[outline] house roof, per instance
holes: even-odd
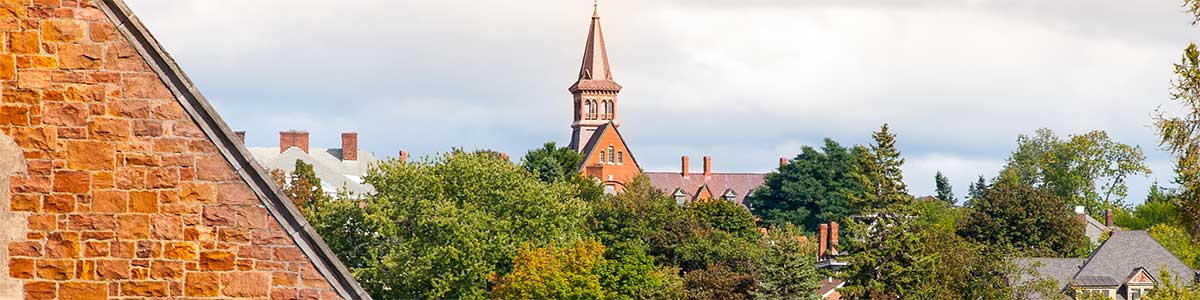
[[[297,160],[301,160],[312,165],[317,177],[321,180],[323,189],[328,193],[335,193],[344,188],[348,191],[355,194],[364,194],[374,191],[373,187],[363,182],[363,177],[372,165],[377,163],[378,159],[370,153],[360,152],[356,161],[342,161],[342,149],[311,148],[308,154],[297,148],[293,147],[281,153],[278,147],[252,147],[248,149],[260,165],[269,170],[277,169],[289,172],[293,171]]]
[[[1109,228],[1099,221],[1090,216],[1091,215],[1084,214],[1085,223],[1085,235],[1093,244],[1097,244],[1101,243],[1101,239],[1104,233]]]
[[[1086,259],[1080,258],[1016,258],[1013,262],[1023,269],[1034,268],[1039,278],[1055,280],[1059,290],[1065,288],[1086,261]],[[1038,279],[1031,277],[1022,276],[1014,281],[1014,286],[1023,284]]]
[[[1115,279],[1109,276],[1078,276],[1072,280],[1072,285],[1080,287],[1118,287],[1122,284]]]
[[[592,153],[597,150],[598,144],[601,138],[610,130],[615,134],[622,144],[626,143],[617,126],[611,121],[600,126],[587,142],[581,152],[585,159],[579,163],[578,169],[583,169],[588,162],[586,158],[591,157]],[[626,154],[634,166],[639,166],[633,152],[629,147],[625,147]]]
[[[681,189],[686,192],[691,191],[699,191],[701,187],[707,185],[712,192],[721,194],[713,194],[714,197],[720,197],[731,188],[736,194],[736,202],[742,204],[751,191],[763,185],[766,174],[760,173],[712,173],[711,176],[706,176],[702,173],[691,173],[686,177],[678,172],[646,172],[645,175],[650,179],[652,186],[663,192],[672,192],[677,189]]]
[[[1167,270],[1172,277],[1189,283],[1196,272],[1181,261],[1177,257],[1155,240],[1145,231],[1130,231],[1116,230],[1098,249],[1094,251],[1076,277],[1087,276],[1106,276],[1114,278],[1124,278],[1137,268],[1144,268],[1157,277],[1160,270]]]
[[[841,279],[832,278],[828,278],[821,281],[820,286],[816,292],[816,294],[820,296],[824,299],[830,296],[837,289],[845,285],[845,281]]]
[[[97,0],[98,6],[114,24],[121,35],[126,38],[171,92],[190,117],[210,140],[214,143],[223,157],[256,194],[266,208],[292,238],[320,275],[327,280],[340,297],[347,299],[371,299],[354,279],[350,273],[309,225],[294,205],[282,194],[264,169],[259,166],[231,129],[216,112],[194,84],[122,0]]]

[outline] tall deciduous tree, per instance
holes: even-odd
[[[957,203],[957,200],[953,192],[953,188],[950,183],[948,178],[943,175],[939,170],[935,175],[936,198],[947,203],[952,204]]]
[[[903,180],[902,167],[905,161],[896,147],[896,135],[890,133],[888,124],[884,124],[879,131],[872,134],[874,142],[863,153],[863,162],[855,174],[864,188],[864,192],[851,199],[851,203],[860,210],[868,210],[885,208],[897,205],[905,205],[911,202],[913,198],[909,195],[907,187]]]
[[[1085,206],[1092,214],[1098,214],[1106,209],[1121,207],[1128,191],[1126,183],[1128,177],[1149,174],[1150,170],[1145,164],[1145,156],[1140,148],[1113,141],[1105,131],[1094,131],[1080,135],[1073,135],[1063,139],[1049,129],[1039,129],[1034,136],[1022,135],[1018,137],[1018,149],[1011,154],[1001,174],[1007,174],[1020,183],[1051,191],[1072,205]]]
[[[958,226],[958,234],[971,240],[989,245],[998,249],[1007,249],[1010,253],[1036,256],[1059,257],[1076,257],[1086,254],[1087,241],[1084,235],[1083,221],[1076,217],[1063,200],[1051,192],[1008,180],[1002,180],[985,190],[982,197],[972,200],[969,212]]]
[[[792,160],[767,176],[764,185],[753,192],[747,200],[755,216],[759,217],[763,223],[774,225],[793,224],[801,227],[810,232],[815,232],[819,224],[839,220],[856,212],[849,203],[849,196],[865,193],[861,182],[853,174],[861,162],[862,152],[860,148],[847,148],[830,139],[825,139],[823,147],[819,150],[807,146]]]
[[[1156,126],[1161,139],[1159,144],[1177,157],[1177,181],[1181,187],[1181,212],[1190,232],[1194,235],[1200,235],[1200,51],[1194,43],[1190,43],[1185,49],[1180,62],[1174,65],[1175,78],[1172,83],[1173,87],[1171,97],[1179,103],[1185,112],[1181,117],[1159,111],[1156,118]],[[1200,20],[1200,0],[1184,0],[1184,6],[1193,19],[1193,26]]]
[[[424,161],[389,161],[378,164],[364,179],[376,190],[365,197],[365,236],[359,237],[368,243],[359,250],[365,253],[364,266],[351,268],[359,282],[377,299],[479,299],[486,298],[489,274],[507,274],[512,266],[512,259],[523,245],[534,247],[571,244],[586,234],[583,230],[588,209],[585,202],[573,196],[572,186],[560,183],[545,183],[519,167],[493,154],[456,151]]]

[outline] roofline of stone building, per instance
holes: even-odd
[[[370,295],[361,287],[348,270],[303,217],[299,211],[280,191],[261,166],[257,164],[245,147],[184,72],[122,0],[98,0],[100,7],[120,32],[132,45],[164,83],[184,109],[208,138],[212,140],[221,154],[262,201],[266,208],[310,260],[316,269],[343,299],[371,299]]]

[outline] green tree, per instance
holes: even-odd
[[[1136,230],[1145,230],[1150,228],[1155,225],[1164,224],[1175,226],[1184,225],[1176,202],[1179,198],[1172,190],[1160,187],[1156,182],[1150,189],[1146,199],[1143,203],[1138,205],[1132,210],[1119,209],[1114,212],[1114,223],[1119,227]]]
[[[819,224],[838,220],[855,213],[849,203],[849,196],[864,193],[861,182],[852,174],[861,162],[862,152],[858,147],[849,149],[830,139],[825,139],[823,147],[819,150],[807,146],[803,147],[801,153],[785,165],[781,166],[778,170],[767,175],[763,186],[755,190],[747,199],[754,215],[762,219],[762,223],[774,225],[792,224],[802,227],[810,232],[815,232]]]
[[[512,272],[499,278],[494,278],[495,281],[491,295],[491,299],[606,299],[601,286],[601,276],[594,272],[597,267],[604,264],[603,252],[606,250],[602,244],[592,241],[578,242],[574,247],[564,248],[553,247],[530,249],[520,249],[513,261],[513,268]]]
[[[655,266],[653,258],[640,247],[625,244],[614,248],[610,248],[605,254],[606,259],[597,265],[596,273],[601,277],[601,285],[605,292],[606,299],[678,299],[682,297],[684,291],[683,280],[679,275],[679,268],[668,266]]]
[[[972,200],[970,210],[962,220],[958,227],[958,234],[970,240],[1015,253],[1033,256],[1064,257],[1077,257],[1086,254],[1087,241],[1084,235],[1082,221],[1075,217],[1064,201],[1051,192],[1008,180],[1002,180],[985,190],[982,197]]]
[[[281,192],[286,196],[299,208],[303,208],[316,201],[329,197],[324,191],[320,180],[316,175],[312,165],[300,160],[296,160],[294,168],[291,172],[280,170],[272,170],[270,175],[275,182],[280,188]]]
[[[753,293],[756,299],[816,300],[821,297],[814,292],[819,288],[822,276],[816,268],[815,261],[816,248],[801,234],[800,230],[792,225],[788,224],[769,231],[771,233],[762,239],[761,247],[767,249],[758,265],[758,279]]]
[[[935,175],[936,198],[940,200],[953,205],[957,203],[957,200],[953,192],[953,188],[950,183],[948,178],[943,175],[939,170]]]
[[[1034,136],[1022,135],[1018,137],[1018,149],[1011,154],[1001,174],[1007,173],[1020,183],[1051,191],[1071,205],[1085,206],[1090,213],[1097,214],[1107,209],[1121,207],[1128,191],[1126,180],[1132,176],[1150,174],[1150,169],[1144,164],[1145,156],[1140,148],[1113,141],[1105,131],[1094,131],[1080,135],[1073,135],[1063,139],[1049,129],[1039,129]]]
[[[1177,278],[1172,278],[1171,274],[1165,270],[1161,270],[1158,277],[1163,279],[1157,288],[1151,290],[1143,299],[1150,300],[1200,300],[1200,288],[1196,285],[1189,285],[1185,279],[1183,282],[1176,282]]]
[[[1149,233],[1153,238],[1178,257],[1182,261],[1193,268],[1200,268],[1200,247],[1184,229],[1178,227],[1165,224],[1158,224],[1150,228]]]
[[[984,177],[985,176],[980,175],[976,182],[971,183],[969,187],[969,199],[966,204],[968,207],[971,201],[971,200],[982,197],[988,185]]]
[[[564,182],[575,186],[576,196],[585,200],[592,201],[602,198],[604,194],[603,187],[595,180],[585,176],[578,170],[583,159],[583,155],[568,147],[558,147],[555,142],[548,142],[540,148],[532,149],[522,158],[521,166],[544,182],[551,183]]]
[[[366,241],[357,253],[338,253],[343,257],[362,254],[363,264],[350,270],[375,299],[479,299],[486,298],[490,274],[507,274],[521,246],[540,247],[551,245],[568,245],[582,238],[588,208],[586,202],[574,197],[571,184],[545,183],[524,170],[494,154],[454,151],[437,157],[404,163],[396,160],[382,162],[369,171],[364,180],[376,189],[364,198],[364,219],[360,235],[350,239]],[[326,220],[332,224],[346,224],[338,220]]]
[[[849,237],[846,241],[847,250],[851,253],[848,269],[844,271],[847,282],[844,295],[851,299],[917,299],[923,290],[922,286],[934,275],[938,263],[937,252],[926,251],[924,243],[930,239],[930,232],[919,227],[913,220],[915,212],[900,206],[893,206],[865,216],[851,218],[847,225]]]
[[[874,142],[862,152],[863,162],[854,174],[864,188],[864,192],[851,198],[851,203],[860,210],[866,210],[879,209],[897,205],[906,205],[912,201],[912,196],[908,194],[908,189],[904,182],[901,168],[905,162],[896,146],[896,136],[889,132],[889,126],[884,123],[879,131],[873,134]]]

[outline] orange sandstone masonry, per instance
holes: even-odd
[[[0,134],[0,172],[4,172],[1,214],[0,240],[8,246],[0,250],[0,268],[7,272],[0,281],[0,299],[146,299],[153,298],[362,299],[369,298],[267,178],[196,89],[120,0],[0,0]]]

